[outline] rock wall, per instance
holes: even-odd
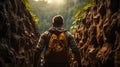
[[[31,16],[29,12],[26,8],[22,1],[23,0],[0,0],[0,67],[32,67],[33,65],[33,50],[38,40],[38,36],[39,36],[37,29],[35,27],[34,21],[33,21]]]
[[[76,41],[81,52],[81,65],[87,67],[109,67],[107,66],[114,67],[119,67],[120,65],[120,33],[120,0],[94,0],[94,6],[90,7],[87,11],[87,15],[86,16],[83,20],[81,24],[79,26],[74,35]]]

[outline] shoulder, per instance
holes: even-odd
[[[48,36],[49,35],[49,31],[46,31],[40,35],[42,36],[40,37],[44,38]]]
[[[68,31],[65,32],[69,35],[73,35]]]
[[[73,35],[68,31],[65,32],[67,37],[69,38],[73,38]]]
[[[45,35],[49,34],[49,31],[45,31],[45,32],[40,35]]]

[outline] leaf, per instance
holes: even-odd
[[[22,0],[22,1],[25,5],[26,7],[29,11],[32,17],[34,22],[36,22],[37,25],[39,21],[39,20],[38,16],[37,18],[36,15],[32,12],[31,11],[32,9],[28,1],[29,0]]]
[[[28,0],[22,0],[22,1],[25,5],[28,10],[31,10],[32,9],[30,5]]]
[[[77,7],[77,10],[75,16],[74,14],[74,19],[75,19],[73,23],[72,22],[71,31],[74,32],[82,21],[83,19],[86,15],[86,10],[93,5],[94,1],[93,3],[93,0],[88,0],[84,3],[86,4],[83,4],[81,7],[81,5]]]

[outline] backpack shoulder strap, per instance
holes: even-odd
[[[68,45],[68,40],[65,32],[61,32],[59,35],[59,40],[65,39],[63,40],[65,40],[65,44]]]
[[[68,31],[64,31],[64,33],[66,37],[68,45],[68,48],[70,48],[69,41],[70,41],[69,36],[70,38],[70,32]]]

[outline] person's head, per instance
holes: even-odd
[[[63,22],[63,16],[59,15],[57,15],[53,17],[52,22],[53,27],[62,27],[64,23]]]

